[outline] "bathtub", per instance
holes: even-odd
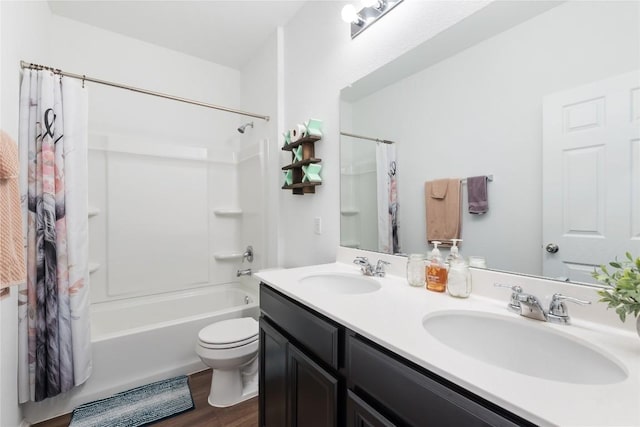
[[[214,322],[231,318],[246,317],[258,318],[259,312],[257,285],[233,283],[162,295],[128,299],[91,305],[91,318],[93,365],[92,374],[85,384],[57,397],[37,403],[27,403],[24,408],[25,419],[33,424],[71,411],[80,404],[107,397],[114,393],[177,375],[190,374],[207,368],[195,353],[198,330]]]

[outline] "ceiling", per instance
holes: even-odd
[[[305,2],[304,0],[265,0],[261,1],[223,0],[192,1],[186,0],[164,1],[147,0],[143,1],[66,1],[48,0],[53,13],[110,31],[151,43],[236,69],[241,68],[264,43],[277,27],[285,24],[295,15]]]

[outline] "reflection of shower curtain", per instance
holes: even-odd
[[[387,144],[378,142],[376,147],[377,195],[378,217],[378,250],[385,253],[396,253],[400,252],[398,236],[397,213],[398,208],[397,195],[397,175],[396,152],[395,144]]]
[[[19,399],[21,403],[30,400],[39,401],[66,391],[86,381],[91,371],[90,331],[89,327],[87,174],[87,93],[79,82],[61,78],[48,71],[36,71],[26,70],[23,76],[20,99],[20,135],[21,188],[25,226],[27,265],[27,284],[21,287],[18,300],[19,308]]]

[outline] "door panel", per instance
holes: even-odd
[[[543,103],[543,249],[550,243],[558,244],[559,250],[555,253],[546,252],[543,257],[543,276],[568,278],[573,281],[592,283],[591,273],[595,267],[617,257],[623,257],[626,251],[640,252],[640,125],[640,72],[636,71],[547,96]]]
[[[259,422],[261,427],[283,427],[287,425],[287,350],[288,344],[287,339],[274,329],[264,318],[260,318],[259,355],[260,364],[259,371]]]
[[[338,380],[314,362],[294,346],[290,344],[288,348],[289,352],[289,365],[291,394],[290,398],[292,422],[291,426],[308,427],[333,427],[338,425]]]

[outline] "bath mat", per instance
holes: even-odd
[[[134,427],[145,426],[163,419],[194,409],[194,404],[186,375],[177,377],[153,383],[116,394],[108,398],[84,404],[74,409],[69,427]]]

